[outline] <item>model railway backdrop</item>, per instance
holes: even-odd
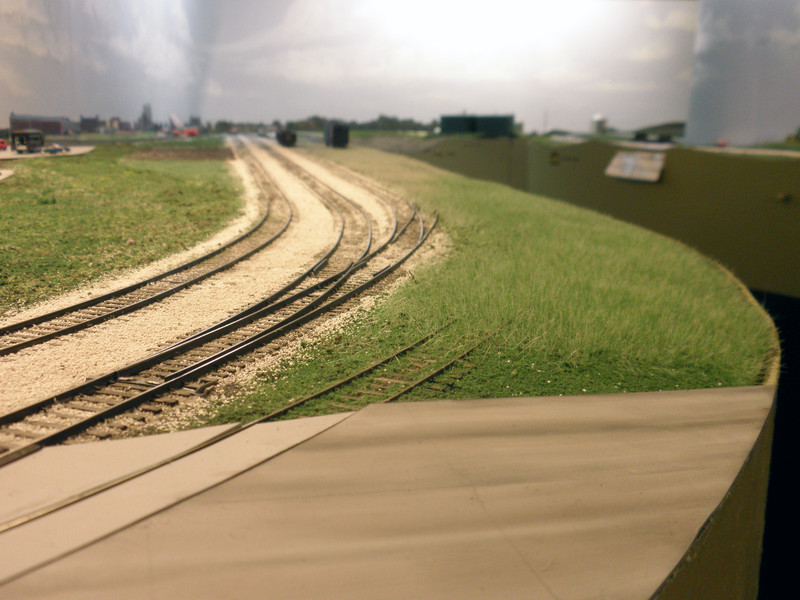
[[[682,147],[657,150],[664,153],[663,171],[658,181],[650,183],[608,176],[605,171],[622,147],[599,141],[568,145],[552,145],[530,141],[524,138],[476,139],[461,138],[445,139],[433,146],[420,144],[420,150],[409,152],[415,157],[437,166],[473,177],[504,183],[516,188],[562,200],[611,215],[683,241],[728,267],[751,289],[800,298],[800,185],[800,159],[781,156],[725,153]]]

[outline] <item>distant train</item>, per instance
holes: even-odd
[[[344,124],[332,121],[327,123],[325,127],[324,137],[325,145],[337,148],[345,148],[349,142],[349,127]]]
[[[292,147],[296,145],[297,139],[297,135],[295,131],[288,129],[281,129],[277,131],[276,136],[277,141],[283,146],[288,147]]]

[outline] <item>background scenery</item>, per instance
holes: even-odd
[[[603,114],[611,127],[629,130],[661,122],[690,119],[688,136],[701,144],[724,139],[738,144],[784,137],[797,129],[796,96],[800,71],[800,8],[795,0],[773,0],[757,3],[747,0],[659,1],[581,0],[516,2],[469,0],[455,4],[443,1],[297,0],[230,0],[146,0],[128,3],[93,0],[5,0],[0,6],[0,116],[15,112],[69,117],[96,116],[134,121],[148,103],[157,123],[174,113],[186,122],[193,115],[203,122],[297,120],[314,114],[360,122],[385,114],[427,123],[446,113],[512,113],[527,132],[555,129],[588,130],[593,115]]]

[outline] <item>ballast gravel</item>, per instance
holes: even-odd
[[[169,342],[211,325],[264,297],[272,290],[279,288],[316,261],[321,254],[329,248],[338,232],[330,213],[308,189],[265,152],[254,147],[254,153],[276,183],[293,202],[295,214],[292,224],[284,235],[262,252],[238,265],[164,301],[131,314],[40,346],[30,348],[0,359],[0,414],[12,411],[76,385],[92,376],[107,372],[151,353]],[[16,315],[9,322],[40,314],[140,279],[186,261],[189,257],[220,244],[246,230],[258,215],[258,194],[254,181],[240,161],[235,161],[233,169],[242,177],[246,190],[246,210],[244,215],[211,240],[190,251],[114,280],[66,296]],[[384,203],[363,192],[347,191],[367,211],[377,226],[376,236],[383,239],[389,234],[391,211]],[[334,175],[326,174],[322,168],[309,163],[308,168],[334,186],[351,186]]]

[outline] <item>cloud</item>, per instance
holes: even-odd
[[[36,56],[42,58],[54,59],[60,62],[67,62],[70,57],[70,39],[59,27],[54,26],[59,16],[70,9],[67,4],[49,3],[44,0],[4,0],[0,5],[0,47]]]
[[[204,93],[209,96],[216,97],[221,97],[227,95],[221,84],[216,79],[212,78],[208,78],[205,84],[204,89]]]
[[[674,56],[674,50],[672,44],[664,40],[658,40],[639,46],[627,52],[625,56],[628,60],[635,62],[649,62],[666,60]]]
[[[106,34],[91,39],[100,47],[112,52],[115,56],[139,65],[147,77],[160,81],[187,84],[192,81],[193,73],[191,59],[191,39],[187,15],[182,4],[178,2],[163,2],[159,0],[142,0],[124,5],[110,4],[104,0],[84,0],[86,10],[96,23],[96,31]]]
[[[796,49],[800,48],[800,28],[791,29],[784,26],[779,26],[768,32],[768,37],[770,42],[784,48],[796,50]]]
[[[655,30],[680,30],[690,33],[694,33],[697,27],[698,15],[697,3],[687,3],[679,7],[671,7],[664,13],[661,12],[648,14],[645,22],[648,28]]]
[[[726,139],[735,144],[750,144],[783,137],[797,126],[797,102],[800,83],[800,14],[796,0],[775,0],[765,3],[757,3],[750,0],[705,0],[702,5],[700,24],[697,38],[694,77],[686,138],[693,143],[710,143],[718,139]]]
[[[25,77],[13,67],[7,64],[0,64],[0,87],[3,91],[2,93],[12,97],[23,98],[30,98],[34,96],[34,92],[30,87],[25,84]]]
[[[646,81],[638,79],[626,81],[618,79],[602,78],[586,83],[580,86],[580,90],[586,92],[592,92],[608,94],[633,94],[648,93],[657,91],[658,87],[653,81]]]

